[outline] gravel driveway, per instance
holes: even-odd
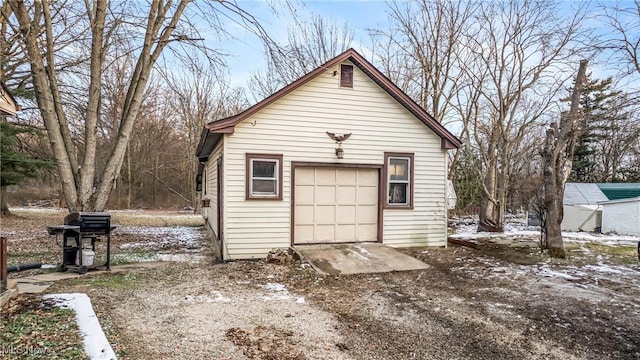
[[[553,264],[549,263],[526,265],[500,260],[473,249],[453,247],[448,249],[407,251],[432,266],[427,271],[323,277],[297,265],[286,266],[254,262],[239,262],[215,265],[204,263],[171,263],[131,274],[130,283],[110,288],[91,287],[88,291],[99,313],[108,317],[118,330],[118,347],[131,359],[448,359],[456,358],[499,359],[640,359],[640,333],[635,330],[640,318],[640,268],[636,265]]]
[[[519,249],[480,243],[478,249],[452,246],[447,249],[412,249],[403,251],[430,265],[428,270],[345,276],[321,276],[299,264],[277,265],[260,262],[239,262],[215,264],[201,245],[204,232],[201,228],[181,227],[170,229],[131,224],[120,228],[113,242],[118,254],[126,258],[142,255],[141,260],[163,259],[170,255],[170,261],[149,268],[90,275],[77,280],[56,283],[48,292],[84,292],[90,296],[99,319],[120,359],[518,359],[640,359],[640,269],[635,248],[624,249],[601,245],[573,244],[568,260],[550,260],[533,248]],[[42,229],[51,219],[41,219],[27,227],[23,218],[3,222],[3,231],[12,230],[10,249],[17,260],[24,262],[60,258],[58,250]],[[35,243],[41,252],[32,252]]]
[[[112,314],[118,323],[124,323],[124,336],[130,340],[126,346],[132,353],[132,358],[163,359],[248,359],[252,358],[275,359],[349,359],[347,355],[336,347],[342,340],[336,329],[338,322],[335,316],[309,304],[304,296],[290,293],[285,285],[276,281],[286,269],[275,265],[256,266],[248,263],[234,263],[225,265],[212,266],[176,264],[165,267],[160,272],[143,276],[150,286],[130,292],[120,305],[113,307]],[[175,284],[167,287],[160,278],[165,273],[171,273]],[[273,277],[261,275],[256,272],[263,272]]]

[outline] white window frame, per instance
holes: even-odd
[[[247,183],[246,187],[247,193],[246,199],[282,199],[282,182],[282,155],[247,154]],[[263,162],[274,163],[274,177],[255,177],[253,171],[255,161],[256,162]],[[275,182],[275,193],[269,192],[258,192],[253,190],[254,180],[267,180]]]
[[[409,209],[413,208],[413,184],[414,178],[413,176],[414,158],[413,154],[405,154],[385,153],[385,159],[386,177],[385,208],[394,208]],[[407,180],[391,179],[392,173],[391,160],[402,160],[406,161],[407,167]],[[401,203],[391,202],[391,198],[389,193],[392,187],[392,184],[406,184],[406,197],[405,202]]]

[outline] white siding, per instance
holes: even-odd
[[[610,202],[602,205],[602,232],[605,233],[614,232],[620,234],[633,235],[640,236],[640,198],[636,198],[635,200]]]
[[[217,169],[217,162],[222,152],[223,146],[223,140],[221,140],[215,147],[212,153],[209,157],[206,164],[204,184],[205,192],[203,195],[203,199],[210,199],[210,207],[206,208],[202,208],[203,215],[216,236],[218,238],[220,233],[217,224],[217,218],[218,214],[217,203],[218,198],[217,189],[218,172]]]
[[[563,219],[561,225],[561,229],[564,231],[587,231],[591,232],[602,226],[602,208],[598,205],[563,205]]]
[[[336,66],[255,114],[236,126],[233,134],[225,136],[225,233],[226,250],[231,258],[263,258],[270,249],[288,247],[290,243],[291,219],[291,161],[356,164],[384,164],[384,152],[414,152],[414,210],[384,210],[383,243],[393,246],[446,246],[446,151],[440,149],[441,139],[412,115],[355,66],[353,88],[339,88],[339,76],[332,76]],[[283,154],[283,200],[245,200],[245,153]],[[344,159],[338,160],[335,155],[336,144],[327,136],[326,131],[342,134],[352,133],[351,137],[343,143]]]

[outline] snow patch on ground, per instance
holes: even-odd
[[[142,227],[122,226],[115,231],[118,233],[123,233],[135,235],[146,238],[153,238],[149,240],[127,243],[120,245],[120,249],[133,249],[156,248],[162,248],[172,246],[177,246],[189,248],[193,248],[200,247],[198,240],[202,235],[200,229],[195,227]]]
[[[179,253],[181,254],[168,254],[158,253],[153,257],[154,261],[177,262],[201,262],[208,258],[204,255],[190,254]]]
[[[85,294],[79,293],[65,293],[61,294],[54,294],[44,295],[43,299],[53,300],[57,302],[57,306],[72,309],[76,314],[76,319],[83,341],[86,353],[91,360],[96,359],[115,360],[116,356],[100,325],[100,324],[91,304],[89,297]]]
[[[160,261],[167,262],[202,262],[206,260],[207,256],[194,253],[166,253],[144,254],[132,254],[125,253],[121,254],[111,254],[111,262],[132,262],[136,263]]]
[[[493,239],[505,238],[514,240],[521,239],[525,239],[536,240],[540,238],[540,229],[536,226],[528,226],[525,220],[516,218],[507,220],[504,233],[477,232],[477,217],[473,218],[457,220],[454,234],[449,235],[449,239],[464,240]],[[640,241],[640,237],[629,235],[603,234],[584,232],[575,232],[563,231],[562,236],[565,241],[579,243],[595,243],[613,246],[636,246]]]
[[[585,265],[584,268],[595,272],[611,274],[622,274],[628,271],[629,269],[625,267],[617,266],[603,264],[599,264],[597,265]]]
[[[264,285],[259,286],[270,292],[268,295],[262,296],[263,301],[285,300],[289,300],[293,298],[288,291],[285,285],[278,283],[268,283]],[[305,301],[304,297],[296,297],[296,303],[304,303]]]
[[[546,277],[553,277],[560,278],[571,281],[575,281],[580,279],[580,278],[570,275],[564,272],[560,271],[553,270],[546,266],[544,266],[539,269],[535,271],[536,275]]]
[[[62,213],[66,214],[68,212],[67,209],[63,208],[58,208],[36,207],[27,207],[21,206],[23,207],[12,207],[9,209],[13,212],[20,212],[41,213],[54,214],[58,213]]]
[[[231,302],[232,300],[226,297],[219,291],[212,291],[210,295],[196,295],[198,296],[187,295],[185,298],[186,302],[191,303],[202,303],[225,302]]]

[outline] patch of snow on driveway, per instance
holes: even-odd
[[[269,294],[262,297],[263,301],[282,300],[288,300],[292,298],[291,294],[288,291],[285,285],[277,283],[268,283],[264,285],[259,286],[270,292]],[[304,297],[297,297],[296,300],[297,303],[305,303]]]

